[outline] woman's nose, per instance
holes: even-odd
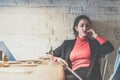
[[[87,25],[84,25],[83,28],[85,31],[87,29]]]

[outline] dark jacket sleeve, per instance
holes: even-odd
[[[66,49],[65,45],[66,41],[64,41],[59,47],[54,50],[53,51],[54,56],[63,58],[64,56],[65,58],[64,52],[65,54],[65,47]]]
[[[100,45],[98,50],[100,50],[98,52],[103,55],[105,55],[113,51],[114,49],[113,45],[108,41],[106,41],[106,42],[101,45]]]

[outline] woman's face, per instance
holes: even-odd
[[[78,32],[78,36],[81,38],[83,38],[87,36],[87,33],[90,28],[90,24],[88,20],[84,19],[81,19],[78,24],[79,25],[75,27],[76,31]]]

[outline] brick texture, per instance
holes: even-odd
[[[23,59],[37,59],[44,54],[49,51],[51,46],[53,46],[53,50],[54,49],[60,45],[65,39],[72,39],[74,38],[72,30],[72,27],[74,19],[79,15],[84,14],[88,16],[92,21],[92,25],[94,29],[95,27],[96,32],[97,32],[108,40],[112,42],[115,48],[115,51],[111,53],[110,57],[112,58],[109,60],[108,67],[106,73],[105,80],[109,80],[108,79],[111,74],[113,70],[114,61],[116,56],[116,52],[119,46],[120,40],[120,12],[120,1],[118,0],[24,0],[14,0],[17,2],[15,2],[11,0],[9,2],[5,1],[0,1],[0,40],[4,41],[10,50],[13,54],[18,60]]]

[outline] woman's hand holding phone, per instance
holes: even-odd
[[[88,36],[93,37],[91,38],[96,38],[98,34],[96,33],[94,29],[90,29],[86,32],[88,32]]]

